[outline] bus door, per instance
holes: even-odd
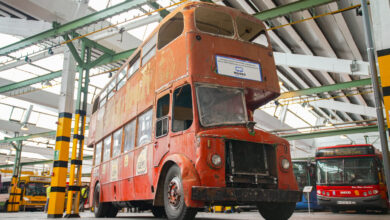
[[[157,167],[164,155],[168,153],[170,145],[170,136],[168,135],[169,131],[170,117],[170,90],[166,90],[157,96],[156,103],[156,114],[155,135],[156,139],[154,144],[153,153],[153,167]]]

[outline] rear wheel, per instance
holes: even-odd
[[[168,171],[164,183],[164,196],[163,194],[164,202],[164,207],[166,215],[169,220],[189,220],[194,219],[197,212],[197,210],[192,208],[187,207],[184,200],[184,195],[181,174],[180,169],[177,165],[173,165]]]
[[[153,212],[154,217],[159,218],[165,218],[166,216],[165,210],[164,207],[160,207],[154,206],[151,210],[152,214]]]
[[[100,218],[105,217],[108,210],[107,208],[107,204],[103,203],[100,202],[100,185],[98,182],[95,187],[93,201],[93,207],[94,214],[96,218]]]
[[[284,202],[286,203],[259,203],[257,206],[258,210],[263,217],[267,220],[286,220],[290,218],[293,213],[295,209],[296,204],[294,203],[288,203]]]

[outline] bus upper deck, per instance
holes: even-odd
[[[166,17],[151,35],[132,55],[94,101],[92,121],[102,120],[110,123],[101,123],[95,128],[90,128],[88,142],[100,139],[120,126],[123,121],[128,121],[138,113],[153,104],[153,98],[155,93],[169,88],[184,81],[194,84],[198,83],[211,84],[237,88],[244,92],[246,108],[248,112],[246,121],[252,120],[251,113],[257,108],[278,96],[280,92],[275,66],[269,40],[262,22],[246,14],[230,8],[207,4],[191,3],[183,6],[176,13],[172,13]],[[125,84],[128,79],[130,83]]]

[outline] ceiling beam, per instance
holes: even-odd
[[[274,56],[276,65],[287,66],[289,67],[300,68],[330,72],[347,74],[356,75],[362,75],[369,76],[369,63],[364,61],[350,60],[334,58],[308,55],[274,52]],[[356,69],[351,68],[356,64]]]
[[[16,18],[4,17],[0,17],[0,32],[6,34],[19,36],[24,37],[28,37],[34,34],[36,34],[47,30],[52,28],[52,24],[48,22],[40,20],[40,21],[35,20],[31,20]]]
[[[263,21],[282,16],[295,12],[300,11],[318,6],[330,3],[337,0],[314,0],[316,1],[310,0],[301,0],[295,2],[279,6],[275,8],[271,9],[258,13],[257,12],[254,16]]]
[[[377,117],[376,110],[374,107],[372,107],[344,102],[332,100],[319,100],[317,101],[312,101],[311,100],[310,105],[314,107],[318,107],[331,109],[343,112],[346,112],[355,114],[364,115],[372,118],[376,118]]]
[[[63,35],[70,32],[82,27],[95,23],[104,19],[128,10],[138,7],[146,2],[146,0],[132,0],[130,1],[128,0],[123,2],[102,10],[72,21],[54,28],[30,37],[24,39],[15,43],[8,45],[4,47],[0,48],[0,55],[5,55],[10,53],[13,51],[21,49],[47,39]]]
[[[303,133],[284,135],[279,136],[290,141],[292,140],[311,139],[315,138],[332,136],[341,135],[351,134],[360,133],[374,132],[378,131],[378,129],[377,125],[370,125],[372,126],[367,126],[357,127],[342,129],[334,129],[330,130],[313,132],[307,133]]]
[[[346,82],[329,85],[327,85],[319,87],[305,89],[288,92],[282,94],[277,98],[279,99],[283,99],[302,96],[307,95],[317,94],[320,93],[346,89],[355,87],[371,85],[371,78],[366,78],[368,79],[357,80]]]
[[[56,71],[58,72],[54,72],[40,76],[22,81],[10,84],[3,86],[0,87],[0,94],[14,90],[32,85],[38,83],[48,80],[51,80],[62,76],[62,71]],[[86,68],[90,68],[103,65],[114,62],[118,61],[123,60],[131,56],[131,55],[135,50],[136,49],[132,49],[127,51],[126,51],[109,56],[109,55],[105,56],[101,59],[95,60],[99,62],[94,62],[93,65],[89,64]]]

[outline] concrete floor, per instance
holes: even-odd
[[[305,212],[297,212],[289,219],[294,220],[302,220],[309,219],[330,220],[328,219],[337,220],[390,220],[390,214],[385,215],[377,214],[357,214],[347,213],[335,214],[328,212],[317,212],[313,214],[309,214]],[[225,219],[236,220],[243,220],[241,219],[250,220],[257,220],[264,219],[256,212],[247,212],[231,214],[210,213],[206,213],[200,212],[196,217],[197,220],[221,220]],[[45,214],[41,212],[21,212],[17,213],[0,213],[0,219],[3,220],[7,219],[16,220],[34,220],[47,219]],[[104,220],[115,219],[144,220],[158,220],[150,213],[120,213],[117,218],[104,218]],[[81,214],[82,219],[95,219],[90,211],[88,211]]]

